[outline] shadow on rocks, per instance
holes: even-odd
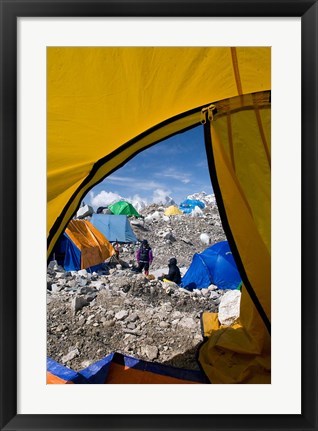
[[[197,360],[197,352],[199,347],[201,343],[199,342],[197,345],[185,352],[181,354],[179,354],[164,362],[161,363],[163,364],[184,369],[199,370],[200,370],[199,364]]]

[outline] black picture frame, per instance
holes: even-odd
[[[0,0],[1,26],[1,141],[0,240],[0,269],[1,345],[0,420],[1,430],[93,430],[179,430],[198,430],[202,429],[229,430],[259,429],[266,430],[318,430],[317,397],[317,257],[317,105],[317,36],[317,26],[318,8],[317,1],[309,0],[167,0],[148,1],[136,0],[96,0],[35,1],[29,0]],[[258,415],[254,414],[230,415],[64,415],[17,414],[17,276],[16,272],[17,248],[17,160],[17,17],[54,17],[130,16],[161,16],[268,17],[301,17],[301,86],[302,98],[301,167],[302,171],[301,188],[301,236],[302,256],[301,260],[302,328],[302,360],[301,379],[302,413],[293,415]]]

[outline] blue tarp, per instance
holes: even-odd
[[[56,376],[68,382],[83,384],[129,383],[162,383],[161,377],[177,379],[172,383],[176,383],[179,380],[184,383],[198,383],[205,384],[209,382],[204,374],[199,370],[189,370],[158,363],[154,363],[127,356],[117,352],[113,352],[102,359],[90,365],[86,368],[80,371],[76,372],[55,362],[49,358],[47,360],[47,371]],[[143,372],[141,376],[139,372]]]
[[[127,215],[119,215],[97,214],[93,214],[91,219],[91,223],[107,238],[109,242],[117,242],[115,241],[126,243],[133,242],[137,242],[137,239],[132,229],[129,221]]]
[[[185,201],[181,202],[180,207],[179,205],[180,210],[187,214],[187,213],[191,213],[196,206],[197,206],[201,209],[202,209],[206,206],[205,205],[202,201],[196,200],[186,199]]]
[[[66,381],[67,382],[71,382],[77,384],[90,384],[90,381],[84,377],[85,376],[69,368],[64,366],[50,358],[47,358],[47,372],[48,372]]]
[[[201,253],[194,254],[191,265],[181,281],[181,286],[189,290],[205,288],[212,284],[216,285],[220,289],[237,289],[241,283],[241,278],[235,263],[231,250],[227,241],[222,241],[208,248]]]

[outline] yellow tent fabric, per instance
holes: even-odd
[[[177,207],[174,205],[172,205],[167,208],[166,209],[164,213],[165,215],[169,216],[174,215],[178,215],[183,214],[181,210]]]
[[[47,52],[47,199],[48,255],[90,188],[144,149],[176,133],[204,123],[210,172],[219,188],[217,202],[222,211],[222,221],[227,227],[227,234],[244,275],[244,286],[241,303],[242,344],[239,354],[256,355],[264,359],[269,352],[270,296],[270,128],[271,50],[266,47],[91,47],[49,47]],[[229,372],[230,362],[215,362],[211,359],[219,347],[210,342],[200,350],[200,362],[212,382],[227,382],[224,377]],[[229,353],[234,346],[237,335],[232,331],[226,343]],[[244,377],[238,372],[232,380],[237,383]],[[255,371],[255,382],[259,374]]]
[[[204,371],[212,383],[217,384],[223,383],[230,384],[238,383],[255,384],[266,384],[271,382],[271,374],[270,345],[269,336],[264,342],[264,349],[257,348],[242,325],[237,323],[230,327],[222,326],[218,320],[218,314],[205,312],[201,315],[202,331],[205,337],[209,337],[208,341],[204,344],[200,351],[201,362],[204,366]]]
[[[71,220],[65,230],[66,233],[69,237],[79,249],[81,252],[81,269],[88,268],[99,264],[105,261],[105,260],[116,253],[113,247],[105,237],[87,220]]]
[[[211,381],[216,383],[259,382],[255,377],[256,373],[262,381],[270,382],[270,374],[266,371],[264,375],[259,370],[255,371],[255,361],[260,360],[267,371],[270,367],[270,340],[269,336],[271,304],[271,277],[270,244],[271,223],[270,216],[270,195],[270,94],[266,92],[255,95],[245,95],[215,104],[213,118],[209,125],[212,138],[211,157],[214,163],[215,180],[214,185],[222,218],[226,221],[225,230],[236,247],[236,259],[244,283],[240,313],[241,328],[235,330],[231,328],[221,331],[215,330],[200,352],[200,359]],[[222,353],[222,361],[225,375],[220,379],[218,361],[210,351]],[[248,361],[241,362],[242,352],[250,354]],[[230,365],[225,369],[225,353],[231,358]]]
[[[53,245],[80,204],[82,198],[91,187],[142,149],[174,133],[200,123],[202,106],[241,94],[246,94],[270,89],[270,48],[241,48],[133,47],[114,48],[48,47],[47,52],[47,144],[48,255],[52,250]],[[174,121],[167,121],[177,116]]]

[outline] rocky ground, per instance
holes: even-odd
[[[218,311],[218,305],[225,292],[212,285],[206,289],[189,292],[172,283],[165,283],[157,280],[157,276],[168,270],[167,263],[171,257],[176,257],[179,265],[184,272],[190,264],[194,253],[203,251],[208,245],[226,239],[221,224],[216,205],[209,205],[198,216],[185,215],[165,217],[161,208],[152,204],[143,211],[144,220],[134,219],[131,224],[136,235],[139,240],[147,238],[153,249],[154,259],[148,278],[141,274],[134,273],[131,269],[135,263],[135,245],[121,245],[119,263],[113,259],[108,262],[103,272],[90,274],[86,270],[66,272],[53,261],[49,265],[47,272],[47,353],[49,357],[77,371],[115,351],[144,360],[158,362],[188,369],[198,369],[196,358],[197,347],[203,341],[201,333],[200,316],[203,311]]]

